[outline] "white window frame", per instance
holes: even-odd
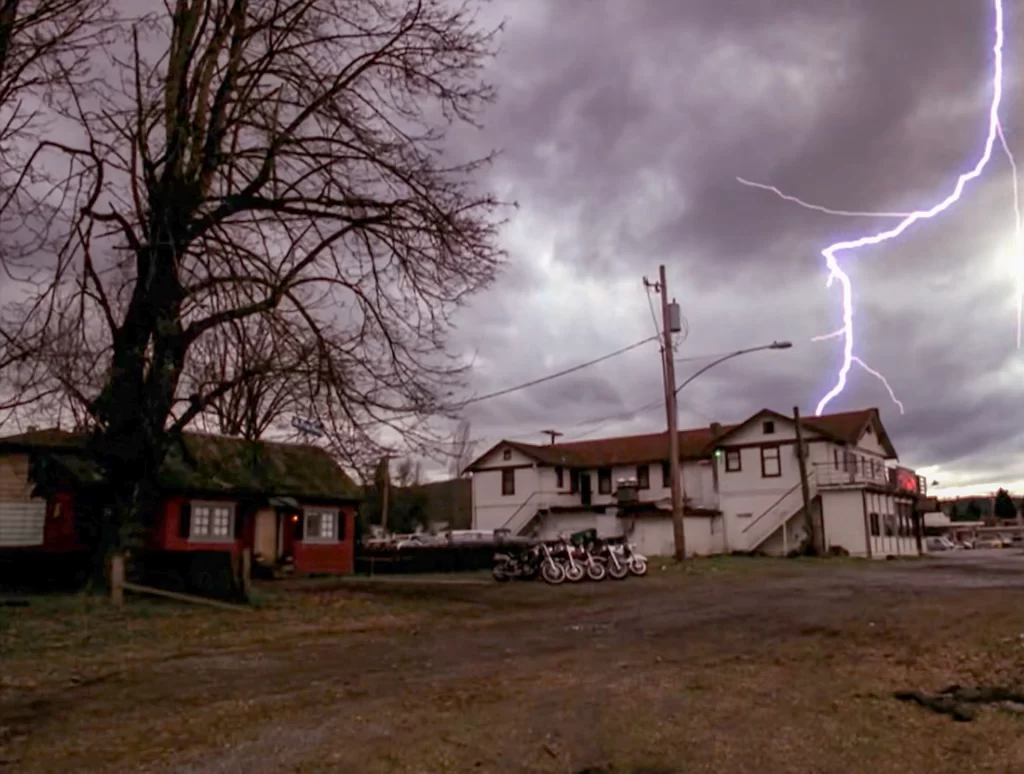
[[[236,503],[227,501],[212,501],[196,500],[190,502],[188,542],[215,543],[230,543],[236,540],[235,535],[237,512]],[[228,510],[228,529],[226,535],[213,535],[214,515],[214,510]],[[197,512],[203,510],[210,511],[205,532],[197,532],[196,528],[197,522]]]
[[[303,532],[302,542],[325,544],[332,544],[340,542],[339,531],[340,513],[338,509],[322,508],[308,508],[303,510]],[[319,528],[323,516],[331,516],[333,519],[333,535],[326,537],[321,536]],[[317,534],[313,535],[310,529],[311,517],[315,517],[321,520],[317,522],[318,526]]]

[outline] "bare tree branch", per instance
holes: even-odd
[[[95,428],[95,448],[113,483],[122,521],[137,520],[145,510],[159,464],[184,427],[212,414],[223,431],[261,435],[285,412],[301,411],[325,424],[328,445],[355,467],[401,439],[411,448],[430,440],[429,421],[463,377],[462,364],[446,352],[450,315],[465,299],[494,280],[503,257],[496,244],[500,203],[476,184],[488,157],[453,163],[443,150],[451,125],[471,125],[494,92],[480,77],[497,32],[478,28],[470,3],[456,7],[446,0],[178,0],[164,11],[119,24],[118,45],[92,55],[107,58],[105,85],[51,109],[77,129],[78,144],[69,141],[62,155],[78,197],[57,210],[72,219],[47,275],[37,280],[11,325],[9,365],[30,374],[40,396],[53,389],[70,405],[86,406]]]

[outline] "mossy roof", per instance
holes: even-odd
[[[237,495],[291,496],[308,500],[359,500],[362,491],[326,450],[313,446],[262,441],[252,442],[243,439],[207,434],[185,433],[184,443],[192,462],[176,448],[171,452],[165,462],[160,479],[161,487],[167,491],[214,493]],[[93,486],[102,482],[102,475],[97,464],[85,455],[86,435],[53,429],[46,429],[0,438],[0,451],[45,454],[77,483]]]

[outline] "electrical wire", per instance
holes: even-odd
[[[658,336],[652,336],[600,357],[552,374],[497,391],[465,400],[448,408],[457,410],[469,405],[509,394],[559,378],[595,365],[626,353],[652,341],[657,340]]]

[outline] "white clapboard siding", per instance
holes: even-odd
[[[0,501],[0,547],[42,546],[44,540],[44,526],[46,514],[46,500],[36,499],[28,502]]]

